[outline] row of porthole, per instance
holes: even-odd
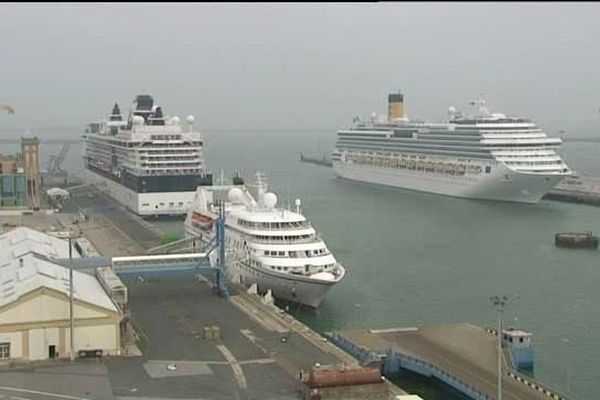
[[[468,166],[463,164],[437,162],[431,161],[423,161],[412,159],[400,159],[388,158],[361,156],[353,156],[351,155],[347,158],[357,164],[379,166],[391,168],[397,168],[413,170],[423,170],[427,172],[441,172],[454,175],[463,175],[467,172],[473,174],[480,174],[482,171],[482,167],[478,165],[472,165]],[[487,169],[485,173],[490,173]]]

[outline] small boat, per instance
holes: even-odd
[[[201,229],[210,231],[213,227],[213,220],[211,217],[198,212],[194,212],[191,219],[194,226],[201,228]]]
[[[555,246],[559,247],[578,248],[587,248],[598,249],[598,237],[594,236],[591,231],[584,233],[557,233],[555,236]]]

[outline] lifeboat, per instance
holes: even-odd
[[[209,216],[202,214],[198,212],[193,212],[191,220],[193,225],[201,229],[206,230],[212,230],[214,222],[212,218]]]
[[[456,165],[452,163],[449,163],[445,164],[445,172],[455,173]]]
[[[477,165],[473,165],[469,166],[468,169],[467,169],[469,173],[477,174],[481,173],[482,169],[481,166]]]

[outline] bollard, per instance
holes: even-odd
[[[219,327],[217,326],[213,326],[211,330],[212,330],[212,339],[216,340],[220,340],[221,336],[221,331]]]

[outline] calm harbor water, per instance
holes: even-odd
[[[290,310],[299,318],[317,330],[328,330],[367,327],[385,327],[458,322],[469,322],[483,326],[494,326],[496,315],[488,297],[502,292],[516,297],[509,302],[505,315],[506,324],[533,331],[536,350],[535,378],[576,399],[595,399],[600,375],[600,319],[597,307],[600,302],[600,251],[554,248],[553,235],[560,231],[600,231],[600,208],[548,201],[533,205],[486,202],[453,198],[361,184],[337,179],[331,169],[299,162],[299,152],[314,154],[331,151],[335,137],[334,132],[268,131],[259,132],[207,131],[205,135],[207,167],[217,175],[222,168],[227,180],[235,169],[249,177],[257,168],[267,173],[273,189],[283,204],[293,203],[295,198],[301,198],[303,212],[323,234],[329,247],[349,271],[345,280],[330,291],[319,311]],[[570,166],[576,170],[600,175],[599,144],[566,143],[562,153]],[[166,233],[183,233],[182,221],[157,222]],[[75,145],[68,160],[70,169],[79,168],[80,149]]]

